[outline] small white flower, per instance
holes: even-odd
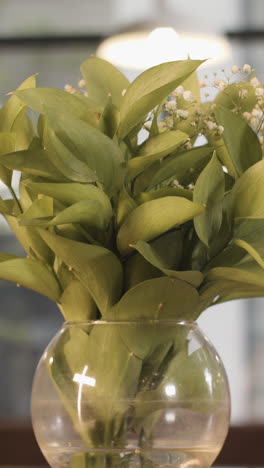
[[[251,113],[247,112],[244,112],[243,115],[243,116],[247,121],[251,121],[250,120],[252,116],[251,117]]]
[[[228,83],[223,80],[222,79],[218,86],[221,92],[222,91],[223,91],[227,88],[228,84]]]
[[[215,122],[209,121],[205,121],[205,123],[210,131],[212,131],[216,129],[217,129],[217,124]]]
[[[252,87],[257,88],[260,84],[259,80],[255,77],[250,80],[250,85],[251,83]]]
[[[218,88],[222,91],[228,86],[228,83],[221,79],[218,79],[214,81],[214,86]]]
[[[178,86],[174,91],[173,95],[177,96],[175,97],[182,96],[184,92],[184,87],[182,86]]]
[[[179,108],[176,112],[177,117],[185,120],[188,118],[189,114],[190,113],[186,110],[180,109]]]
[[[234,64],[231,68],[231,70],[233,74],[237,74],[240,70],[240,67],[239,67],[235,65]]]
[[[246,73],[251,73],[252,71],[252,67],[248,64],[244,64],[243,68],[243,72]]]
[[[167,110],[171,110],[174,111],[176,109],[177,105],[176,106],[176,101],[172,100],[168,101],[167,101],[165,105],[165,107]]]
[[[221,135],[224,133],[224,127],[221,125],[220,124],[217,128],[217,132],[220,136]]]
[[[248,96],[248,90],[244,89],[240,89],[238,95],[239,93],[239,98],[244,99]]]
[[[78,82],[78,87],[83,88],[84,88],[86,84],[85,85],[85,80],[84,79],[80,79]]]
[[[179,182],[177,179],[174,179],[171,183],[172,186],[175,187],[183,188],[183,187]]]
[[[71,85],[70,84],[66,84],[64,87],[64,90],[69,93],[72,94],[76,93],[77,90]]]
[[[183,95],[184,100],[191,102],[194,100],[192,92],[188,90],[189,91],[185,91],[184,90]]]
[[[199,87],[202,88],[206,87],[207,85],[205,81],[206,80],[200,80],[199,83]]]
[[[258,97],[263,97],[264,95],[264,87],[259,87],[255,89],[255,95]]]
[[[174,123],[173,117],[169,117],[171,116],[167,117],[166,116],[165,123],[168,129],[169,128],[171,129],[172,127],[173,129]]]

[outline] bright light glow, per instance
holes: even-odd
[[[165,416],[165,418],[166,422],[170,423],[174,423],[176,419],[176,417],[175,412],[171,411],[166,411]]]
[[[82,393],[83,384],[94,387],[96,383],[96,379],[90,377],[85,375],[88,369],[88,366],[86,365],[83,370],[82,374],[76,373],[74,374],[73,381],[77,383],[79,383],[78,395],[77,402],[77,407],[78,415],[80,423],[82,423],[81,403]]]
[[[175,385],[170,384],[165,386],[165,391],[166,395],[172,397],[170,396],[175,396],[176,394],[176,389]]]
[[[212,392],[213,388],[212,376],[209,370],[206,368],[204,371],[204,373],[205,379],[211,392]]]
[[[49,363],[51,366],[54,360],[53,357],[50,357],[49,362]]]
[[[97,51],[98,56],[109,61],[118,67],[130,70],[144,70],[160,63],[176,60],[187,59],[189,55],[191,59],[211,59],[206,62],[206,67],[231,59],[231,49],[227,40],[221,36],[195,33],[191,34],[185,33],[178,33],[172,28],[157,28],[150,32],[139,32],[122,34],[111,37],[103,42],[99,47]]]
[[[73,378],[73,381],[78,383],[82,385],[84,384],[90,386],[94,387],[96,384],[96,379],[90,377],[85,375],[76,373]]]

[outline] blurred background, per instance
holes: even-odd
[[[165,1],[143,0],[74,0],[0,0],[0,104],[5,103],[5,94],[13,90],[28,76],[38,73],[38,85],[62,88],[67,82],[75,86],[80,78],[79,66],[89,55],[98,53],[99,46],[100,54],[116,64],[132,79],[142,70],[158,61],[183,58],[181,54],[190,53],[191,58],[215,57],[214,65],[209,61],[199,73],[202,78],[206,74],[211,74],[213,69],[230,71],[232,65],[243,66],[246,62],[256,69],[260,81],[264,81],[264,0],[223,0],[219,1],[201,0],[169,0]],[[30,395],[32,378],[40,355],[63,321],[58,310],[49,300],[32,292],[5,282],[0,282],[0,367],[1,383],[0,406],[0,421],[28,421],[30,417]],[[240,301],[235,301],[222,306],[216,306],[205,312],[199,322],[219,352],[225,364],[230,383],[232,399],[232,424],[264,423],[264,301],[259,299]],[[0,223],[0,251],[20,253],[20,249],[4,221]],[[107,44],[108,48],[102,46],[103,40],[120,33],[124,34],[127,42],[124,48],[124,35]]]

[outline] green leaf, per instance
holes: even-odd
[[[123,97],[122,95],[123,91],[127,89],[130,83],[126,77],[116,68],[110,63],[93,55],[89,59],[82,63],[81,68],[81,72],[85,81],[88,94],[95,102],[104,108],[111,94],[112,102],[119,109]]]
[[[177,271],[170,268],[170,265],[166,264],[159,254],[159,251],[154,247],[143,241],[138,241],[133,247],[150,263],[154,266],[160,270],[167,276],[179,279],[188,283],[195,287],[199,287],[203,280],[203,274],[198,271]]]
[[[66,329],[57,344],[47,356],[46,363],[51,376],[62,396],[62,400],[73,420],[75,427],[81,435],[88,447],[109,447],[112,441],[118,441],[121,425],[129,407],[129,402],[135,393],[141,368],[143,363],[127,349],[121,337],[117,326],[110,326],[104,322],[92,327],[80,327],[74,326]],[[95,426],[86,424],[87,418],[81,419],[76,403],[80,387],[79,377],[86,374],[95,385],[83,385],[82,392],[82,397],[87,403],[87,410],[91,408],[97,422]],[[109,395],[109,388],[113,389]],[[119,357],[113,360],[113,356]]]
[[[205,211],[194,219],[194,224],[197,235],[204,244],[208,246],[211,241],[219,231],[222,223],[222,217],[223,201],[225,193],[225,181],[224,174],[221,163],[220,163],[217,158],[215,154],[201,173],[196,182],[193,193],[193,201],[206,206]]]
[[[102,230],[106,229],[109,219],[105,219],[102,210],[103,212],[100,202],[96,200],[85,200],[76,203],[59,212],[47,225],[54,226],[62,224],[75,223],[83,223],[96,228],[97,229]]]
[[[4,215],[7,214],[11,215],[13,213],[14,205],[14,201],[12,200],[3,200],[0,196],[0,213]]]
[[[160,159],[169,154],[182,144],[188,139],[188,135],[180,131],[170,131],[153,137],[148,139],[140,148],[138,154],[132,159],[128,163],[126,181],[128,182],[134,178],[151,164],[155,161]]]
[[[183,281],[175,278],[162,277],[145,281],[128,290],[121,298],[117,304],[109,311],[108,316],[114,317],[118,320],[178,320],[194,320],[196,313],[196,308],[199,301],[199,296],[195,288]]]
[[[209,262],[207,261],[205,266],[203,269],[204,273],[215,267],[235,267],[244,259],[245,255],[246,255],[244,250],[233,243],[234,244],[230,244],[226,246],[228,247],[222,249],[215,257],[213,256],[211,260]]]
[[[0,168],[0,178],[4,184],[8,187],[12,186],[11,185],[12,177],[12,171],[11,171],[5,167],[4,166],[4,160],[2,155],[4,155],[15,150],[16,143],[16,139],[14,134],[12,133],[0,133],[0,163],[1,161]]]
[[[112,139],[115,135],[119,125],[120,119],[120,114],[118,109],[112,102],[112,98],[113,97],[109,96],[107,103],[101,115],[99,122],[99,129],[110,138]]]
[[[48,119],[49,125],[46,129],[44,140],[52,159],[52,163],[71,180],[79,182],[92,182],[99,180],[103,183],[105,191],[112,195],[115,191],[119,189],[123,181],[124,173],[124,161],[123,154],[118,145],[105,135],[94,128],[83,122],[65,115],[56,120]]]
[[[149,180],[148,187],[150,189],[162,182],[172,177],[179,181],[180,184],[189,185],[187,184],[195,181],[200,172],[208,162],[213,152],[213,148],[208,146],[204,146],[202,147],[197,147],[179,154],[169,156],[161,163],[160,168],[156,170],[152,178]]]
[[[264,218],[264,206],[263,202],[264,194],[264,160],[262,160],[252,166],[238,179],[234,185],[229,198],[228,209],[230,217],[243,218],[253,217],[254,218]]]
[[[256,134],[243,117],[223,107],[219,106],[215,109],[215,113],[218,124],[223,126],[224,128],[223,138],[231,158],[233,164],[239,176],[240,175],[251,166],[253,165],[262,159],[262,151],[260,142]]]
[[[70,240],[41,229],[40,232],[42,237],[47,244],[62,261],[73,271],[75,275],[89,291],[100,311],[103,314],[119,299],[122,287],[122,267],[117,257],[110,251],[102,247],[82,243]]]
[[[16,142],[16,138],[14,134],[10,132],[11,133],[6,133],[2,132],[4,133],[0,133],[0,156],[4,155],[11,152],[15,150]],[[0,160],[1,162],[1,158]]]
[[[91,200],[98,201],[101,206],[102,213],[106,219],[110,219],[112,216],[112,209],[110,201],[107,195],[101,190],[97,187],[93,185],[74,183],[41,183],[31,182],[27,183],[25,180],[25,185],[34,193],[46,195],[53,198],[57,199],[65,204],[70,205],[77,203],[81,201]]]
[[[147,261],[146,262],[145,258],[138,253],[133,253],[135,254],[130,255],[124,264],[124,280],[125,282],[124,287],[124,291],[126,291],[140,283],[147,280],[159,277],[161,276],[160,270],[156,268]]]
[[[184,90],[190,90],[192,93],[193,97],[196,102],[197,105],[200,105],[201,101],[201,93],[199,83],[198,76],[196,72],[193,72],[182,84],[182,85],[184,88]]]
[[[17,116],[12,126],[12,131],[15,135],[16,141],[16,145],[15,150],[17,151],[24,150],[28,148],[35,134],[33,122],[26,114],[26,108],[23,108]]]
[[[241,218],[241,219],[237,221],[234,227],[234,232],[233,239],[240,239],[245,241],[252,245],[255,249],[256,248],[261,256],[264,256],[264,246],[263,242],[264,234],[264,219],[259,218],[253,219],[255,218],[244,218],[246,219]]]
[[[226,267],[217,267],[210,270],[206,276],[206,281],[201,292],[202,299],[205,307],[208,307],[210,299],[212,301],[214,296],[220,296],[217,300],[217,302],[223,302],[234,299],[252,297],[261,297],[264,293],[264,271],[262,267],[248,256],[245,256],[240,262],[236,264],[234,268]]]
[[[61,294],[60,287],[53,272],[39,261],[28,258],[17,258],[0,262],[0,278],[3,280],[11,281],[27,288],[33,289],[35,291],[48,297],[54,301],[58,301]]]
[[[45,261],[51,264],[53,260],[53,254],[46,244],[45,244],[35,228],[31,227],[27,227],[21,226],[19,222],[19,218],[9,215],[5,215],[6,219],[10,227],[14,233],[16,237],[25,250],[29,255],[33,255],[41,261]]]
[[[180,188],[182,187],[166,187],[164,188],[155,190],[147,192],[142,192],[136,197],[136,201],[140,204],[156,199],[169,196],[173,196],[182,197],[192,201],[193,199],[193,193],[191,190]]]
[[[127,216],[138,206],[136,202],[134,200],[128,193],[124,185],[120,190],[119,194],[117,208],[117,212],[116,221],[118,226],[120,226],[124,221]]]
[[[219,159],[223,166],[225,166],[228,172],[226,174],[230,177],[233,182],[238,178],[238,174],[236,170],[233,162],[227,147],[223,138],[216,135],[215,136],[215,131],[212,131],[211,133],[207,135],[207,139],[210,146],[214,146],[218,159]]]
[[[0,160],[4,166],[10,169],[21,171],[26,174],[47,178],[53,180],[65,180],[65,177],[56,168],[49,159],[47,152],[42,146],[40,141],[38,138],[34,138],[29,148],[25,150],[21,151],[13,152],[13,149],[7,153],[11,153],[4,156]]]
[[[40,196],[42,197],[35,200],[34,200],[27,210],[23,211],[25,212],[19,216],[19,218],[20,222],[24,220],[28,220],[34,218],[49,217],[54,215],[54,208],[53,199],[49,197],[45,196]]]
[[[243,282],[235,281],[230,279],[224,280],[219,280],[206,282],[202,289],[200,293],[201,302],[204,310],[210,306],[232,300],[245,298],[256,297],[260,297],[264,295],[264,291],[263,286],[256,286]]]
[[[85,353],[88,336],[82,329],[76,327],[76,329],[72,329],[64,330],[59,342],[56,346],[48,349],[45,358],[45,363],[52,382],[55,386],[64,405],[73,422],[76,429],[83,439],[85,444],[91,445],[92,443],[87,430],[79,419],[76,406],[76,398],[78,398],[78,391],[79,387],[77,383],[73,380],[75,373],[82,372],[80,368],[85,369],[86,362],[87,358]],[[75,351],[78,346],[78,352]]]
[[[160,115],[162,112],[165,104],[167,100],[167,95],[152,112],[152,118],[151,125],[149,133],[149,136],[152,137],[157,135],[160,133],[159,124],[159,119]]]
[[[96,311],[97,311],[95,303],[87,287],[86,287],[77,279],[73,277],[73,278],[66,287],[63,292],[59,300],[59,307],[62,313],[65,320],[69,322],[71,321],[78,322],[92,320],[96,319]]]
[[[14,94],[10,98],[0,110],[0,132],[10,132],[17,116],[18,116],[20,112],[26,105]],[[25,80],[19,87],[18,90],[20,90],[28,88],[32,88],[36,86],[36,75],[33,75]]]
[[[185,403],[185,408],[192,412],[204,412],[209,410],[208,405],[208,399],[212,399],[215,401],[221,401],[227,397],[226,390],[226,383],[224,377],[219,372],[218,364],[213,355],[206,345],[198,347],[194,352],[190,352],[186,346],[188,346],[188,338],[186,337],[181,349],[169,360],[165,373],[160,376],[160,380],[156,387],[146,389],[138,393],[135,405],[135,415],[137,419],[137,428],[143,430],[145,435],[151,436],[153,429],[153,418],[155,423],[155,419],[160,418],[168,407],[168,401],[164,401],[164,392],[166,395],[166,387],[175,381],[177,390],[175,397],[170,397],[169,408],[177,410],[183,400]],[[214,383],[210,386],[204,374],[204,368],[206,368],[208,373]],[[201,366],[202,361],[205,367]]]
[[[174,227],[183,223],[193,218],[202,212],[204,208],[200,205],[194,203],[184,198],[178,197],[164,197],[164,198],[153,200],[145,203],[139,206],[127,216],[120,228],[117,235],[117,244],[119,251],[123,254],[128,254],[131,250],[131,245],[135,244],[139,240],[143,240],[147,241],[155,238]]]
[[[174,278],[163,277],[145,281],[128,290],[121,298],[117,304],[108,312],[107,317],[119,321],[156,320],[160,319],[165,320],[194,320],[197,316],[197,310],[200,300],[196,289],[184,281]],[[147,335],[146,328],[141,324],[135,325],[135,330],[128,330],[127,333],[122,332],[123,339],[131,351],[139,358],[144,359],[150,352],[153,347],[159,343],[159,336],[155,326],[151,327],[151,332]],[[161,336],[160,340],[165,340]]]
[[[240,247],[247,251],[257,262],[261,267],[264,267],[264,260],[263,262],[264,254],[264,247],[263,243],[264,233],[264,219],[259,219],[243,218],[236,222],[234,227],[234,231],[233,242]]]
[[[37,195],[29,191],[24,182],[25,180],[24,176],[22,175],[20,179],[19,187],[20,203],[21,207],[23,212],[27,210],[31,205],[33,201],[37,198],[38,198],[38,193]],[[26,179],[27,181],[29,180],[27,179]]]
[[[156,106],[179,85],[190,76],[203,61],[193,60],[185,61],[171,62],[160,64],[145,71],[135,79],[133,83],[128,87],[120,108],[120,118],[119,137],[123,138],[130,133],[137,124],[144,120],[146,114],[152,110]]]
[[[98,178],[93,170],[89,168],[87,164],[74,155],[60,139],[56,134],[54,130],[48,127],[46,127],[44,135],[44,141],[48,151],[48,156],[51,162],[55,165],[56,169],[64,175],[67,179],[78,182],[94,182],[98,180]]]
[[[253,261],[247,261],[249,262],[244,262],[238,265],[234,268],[222,267],[216,267],[211,269],[206,276],[206,280],[209,281],[223,280],[227,281],[228,280],[242,283],[253,286],[257,288],[264,288],[264,272],[263,268]]]
[[[246,251],[250,256],[254,258],[257,263],[264,269],[264,262],[259,254],[255,248],[247,242],[243,240],[239,239],[235,239],[237,240],[234,240],[234,244],[240,247]]]
[[[52,88],[37,88],[31,89],[20,90],[15,93],[16,96],[28,106],[40,113],[45,115],[49,115],[54,112],[54,113],[64,115],[71,115],[71,116],[84,121],[95,127],[98,127],[98,121],[96,115],[97,110],[95,105],[91,110],[89,105],[89,101],[82,100],[75,96],[63,90]]]

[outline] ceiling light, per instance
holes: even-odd
[[[198,33],[176,32],[172,27],[158,27],[151,31],[135,32],[126,33],[113,36],[102,42],[97,51],[97,56],[109,61],[116,66],[123,69],[136,70],[141,71],[158,64],[170,61],[187,59],[189,57],[192,59],[208,59],[206,63],[206,68],[228,62],[231,58],[231,49],[227,40],[223,36]]]

